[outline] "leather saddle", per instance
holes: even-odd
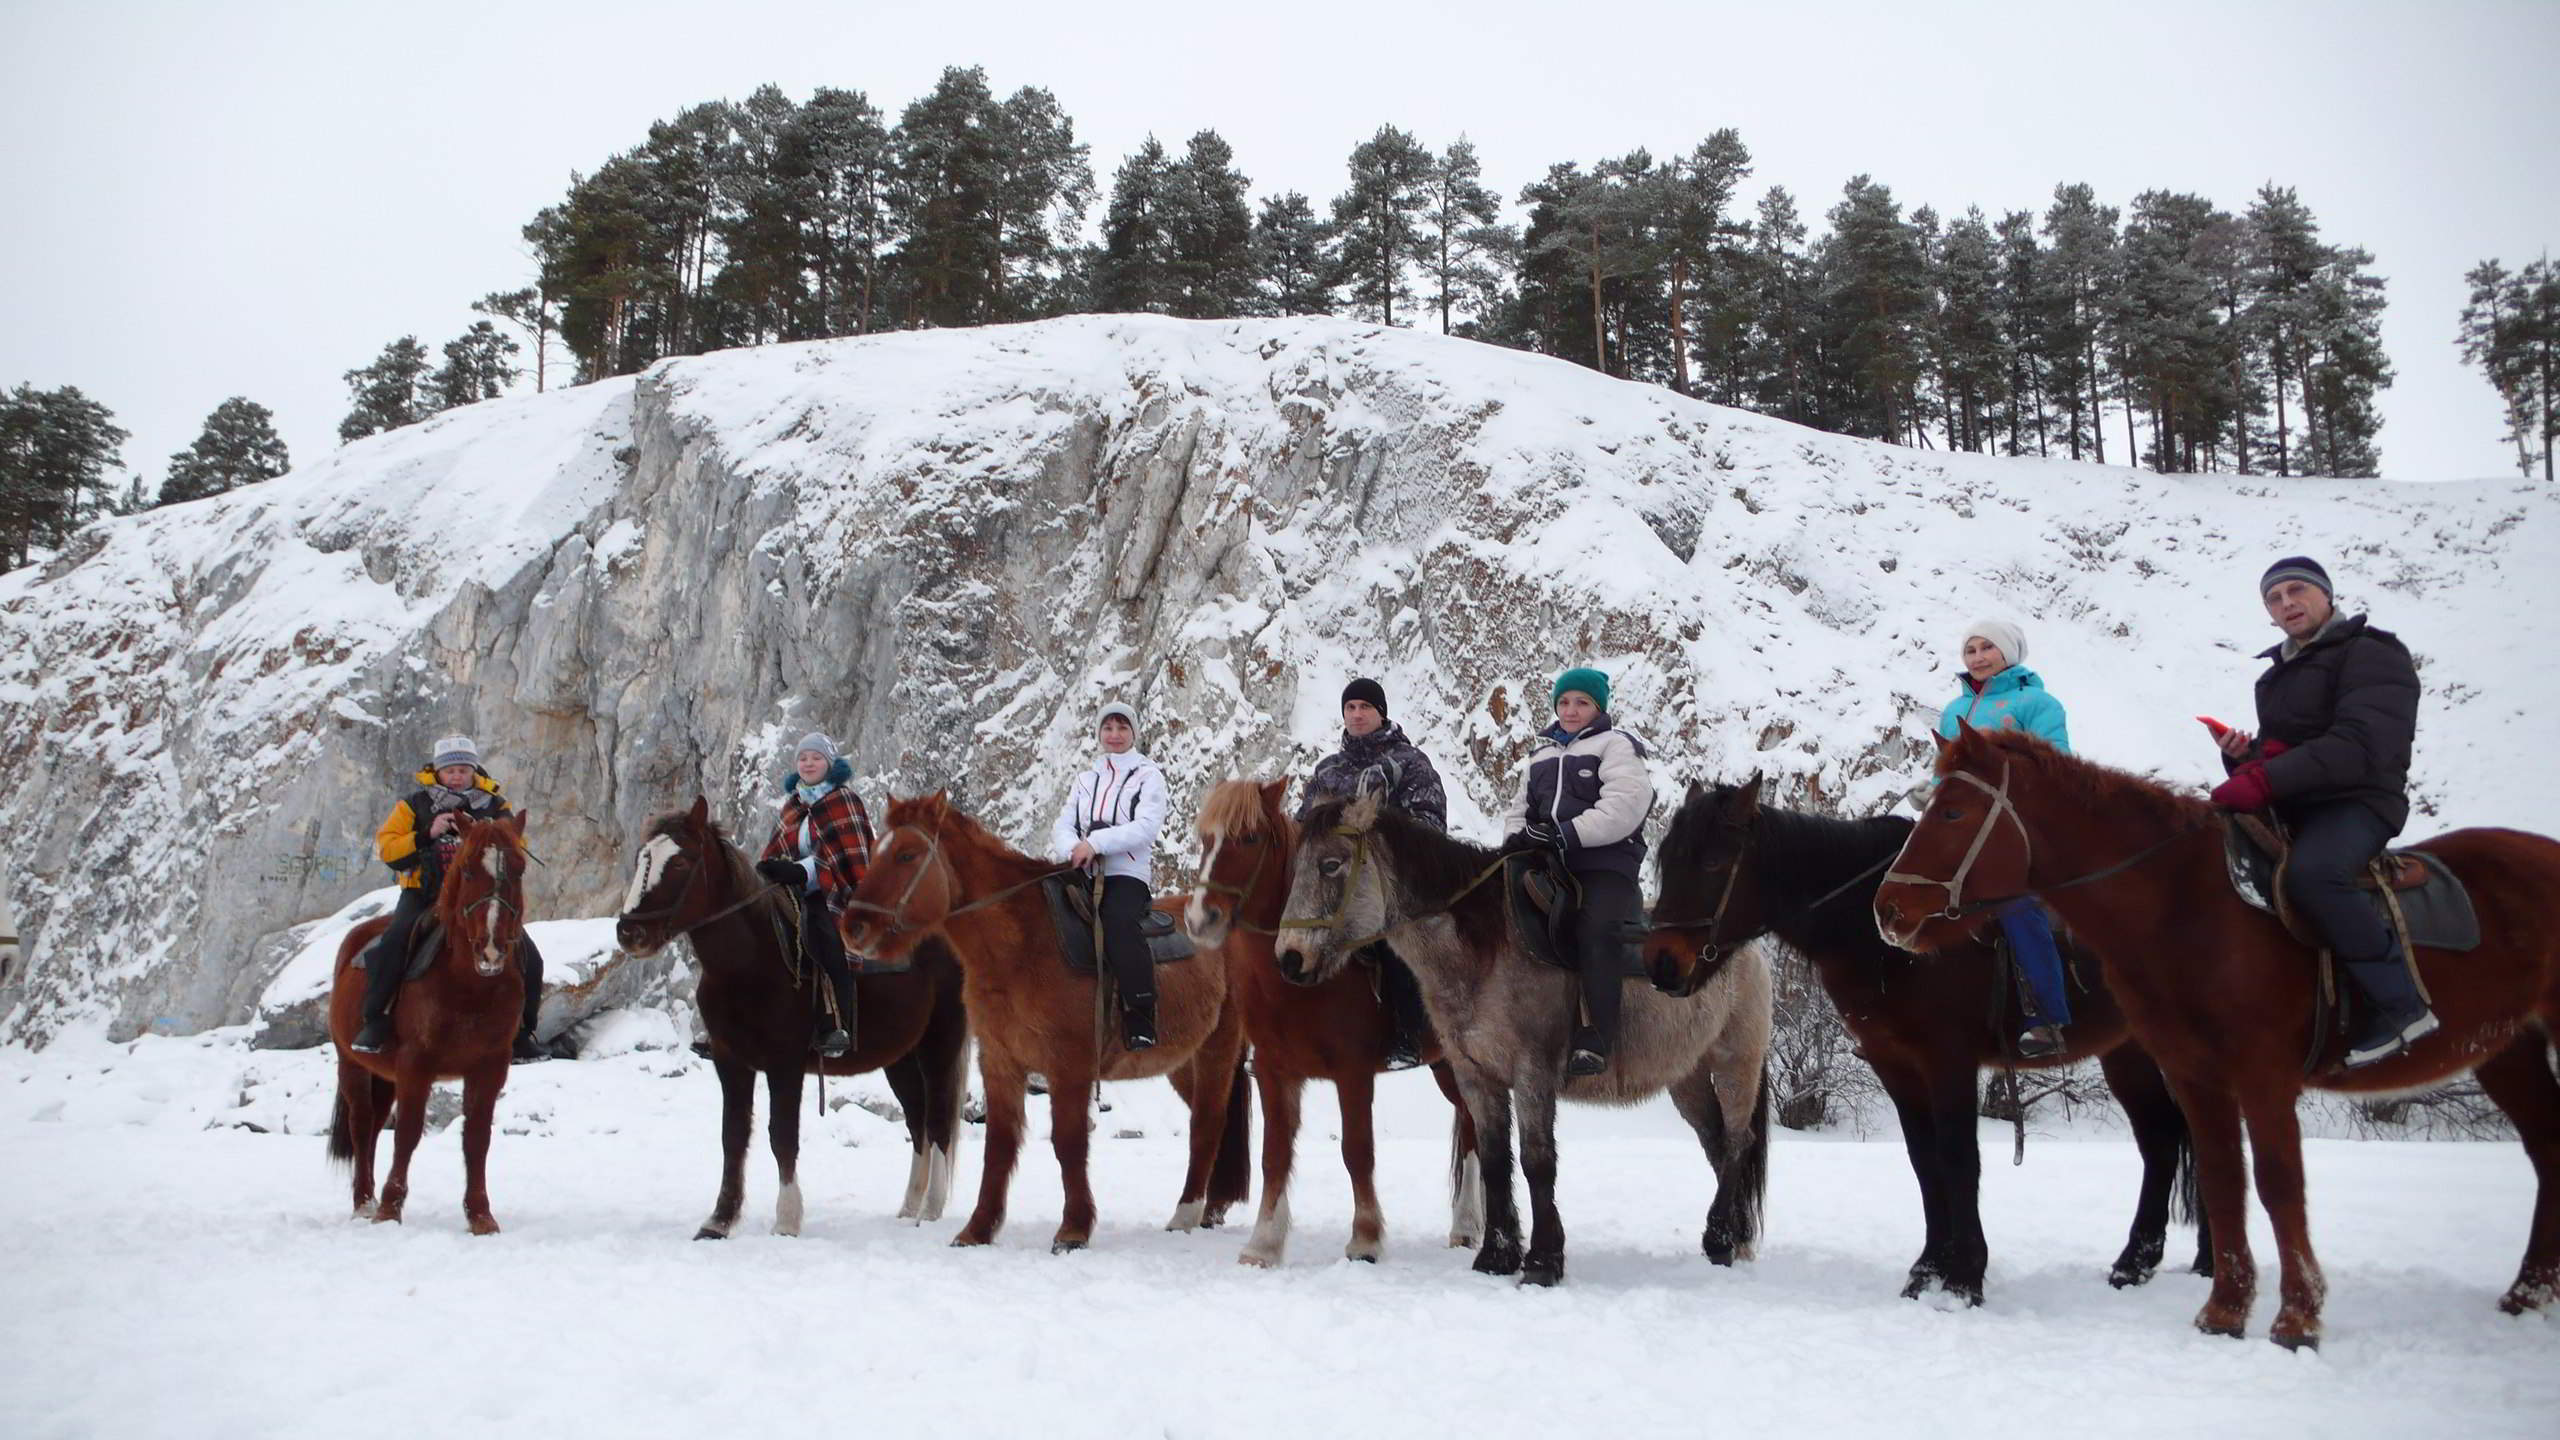
[[[2463,952],[2480,944],[2480,925],[2468,893],[2454,873],[2436,856],[2420,850],[2393,850],[2376,858],[2357,883],[2384,923],[2398,933],[2392,914],[2394,905],[2405,919],[2408,945]],[[2245,902],[2282,920],[2296,939],[2316,949],[2326,943],[2280,903],[2282,869],[2289,859],[2290,844],[2279,823],[2253,814],[2234,815],[2224,829],[2226,868],[2233,889]]]
[[[1080,874],[1064,872],[1046,877],[1040,884],[1058,935],[1061,952],[1070,971],[1086,976],[1097,973],[1095,899],[1090,882]],[[1150,908],[1139,926],[1152,962],[1159,966],[1190,958],[1196,953],[1193,943],[1169,912]]]
[[[1571,930],[1581,899],[1581,885],[1558,855],[1519,851],[1505,858],[1502,881],[1506,905],[1524,953],[1539,964],[1569,972],[1575,971]],[[1622,974],[1627,978],[1647,979],[1641,944],[1649,926],[1640,918],[1621,927]]]
[[[403,983],[420,978],[431,966],[442,945],[442,931],[440,923],[432,913],[423,915],[411,931],[409,951],[403,975]],[[357,955],[354,962],[356,968],[368,970],[379,953],[381,941],[380,936]]]

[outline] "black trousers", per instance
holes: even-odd
[[[2285,877],[2286,900],[2324,936],[2339,959],[2348,964],[2382,958],[2393,948],[2393,935],[2366,898],[2355,889],[2355,877],[2383,850],[2394,832],[2371,809],[2354,800],[2337,800],[2288,812],[2294,831],[2291,858]]]
[[[1572,950],[1584,1005],[1604,1050],[1613,1049],[1619,1026],[1626,948],[1631,927],[1643,921],[1641,891],[1635,879],[1612,871],[1576,871],[1583,898],[1572,924]]]
[[[1363,948],[1360,957],[1377,965],[1379,992],[1389,1011],[1397,1037],[1417,1044],[1427,1028],[1427,1017],[1418,984],[1410,969],[1384,941]]]
[[[801,896],[801,943],[804,954],[819,967],[834,993],[842,1027],[850,1034],[856,1030],[857,994],[853,972],[845,952],[835,916],[819,892],[804,892]]]
[[[387,1014],[404,975],[410,944],[418,924],[433,908],[437,892],[426,886],[401,888],[389,924],[368,955],[364,1009],[365,1019],[372,1020]],[[525,996],[520,1025],[528,1033],[536,1027],[542,993],[544,962],[530,933],[520,939],[516,957],[525,979]]]
[[[1155,1004],[1154,967],[1140,928],[1152,903],[1151,889],[1145,882],[1130,876],[1106,876],[1099,908],[1106,954],[1123,1010]]]

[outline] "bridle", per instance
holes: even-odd
[[[1757,845],[1758,828],[1747,826],[1727,873],[1723,890],[1711,916],[1703,920],[1671,920],[1653,917],[1650,922],[1657,929],[1688,930],[1704,929],[1708,933],[1697,948],[1699,962],[1711,965],[1724,956],[1728,943],[1738,948],[1766,934],[1784,930],[1791,924],[1803,920],[1887,868],[1899,855],[1890,855],[1872,863],[1810,901],[1798,906],[1786,922],[1764,922],[1751,934],[1728,942],[1721,930],[1742,869]]]
[[[1244,882],[1240,885],[1218,882],[1211,874],[1203,873],[1199,888],[1208,894],[1225,897],[1229,900],[1231,912],[1230,928],[1258,935],[1277,935],[1281,928],[1288,928],[1285,921],[1280,927],[1261,926],[1244,919],[1245,903],[1254,891],[1271,853],[1279,847],[1275,842],[1258,845],[1255,861]],[[1280,836],[1276,834],[1265,839],[1276,842]]]
[[[488,893],[479,899],[456,908],[456,920],[468,921],[485,911],[495,909],[514,919],[520,942],[524,924],[521,908],[505,898],[504,889],[508,875],[502,873],[495,877]],[[484,919],[479,922],[483,933],[482,949],[493,948],[498,929],[495,921]],[[494,975],[503,971],[505,962],[501,960],[496,970],[475,962],[483,975]]]
[[[2011,762],[2004,759],[2001,782],[1996,788],[1967,771],[1955,770],[1945,775],[1947,780],[1963,780],[1991,796],[1991,807],[1985,814],[1952,877],[1944,880],[1888,869],[1882,883],[1939,887],[1947,892],[1946,907],[1929,918],[1961,919],[2021,896],[2003,897],[2000,901],[1966,907],[1961,892],[1970,872],[1986,846],[1999,818],[2004,815],[2015,825],[2026,853],[2026,873],[2032,869],[2032,839],[2010,796]],[[1910,838],[1917,838],[1919,831],[1916,826]],[[1907,853],[1909,838],[1902,849]]]
[[[1353,840],[1353,855],[1350,870],[1331,916],[1321,920],[1280,920],[1278,930],[1331,930],[1340,928],[1367,861],[1369,843],[1374,831],[1339,824],[1330,833]],[[1493,861],[1441,904],[1406,914],[1405,923],[1447,912],[1502,869],[1511,857],[1510,852],[1498,853]],[[1383,930],[1354,941],[1342,942],[1335,947],[1349,954],[1383,939],[1387,931]]]
[[[947,864],[940,852],[941,819],[949,813],[947,808],[937,816],[933,830],[925,834],[926,851],[892,907],[854,897],[846,899],[842,908],[885,917],[883,939],[917,928],[907,919],[906,910],[926,873],[936,865]],[[951,919],[992,905],[1076,867],[1056,864],[1028,878],[958,906],[947,908],[937,927]],[[910,826],[893,827],[881,842],[881,850],[886,853],[897,835]]]

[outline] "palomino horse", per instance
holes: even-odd
[[[423,1134],[428,1100],[437,1080],[461,1079],[463,1092],[464,1213],[475,1236],[498,1233],[486,1191],[486,1166],[495,1105],[507,1079],[524,996],[522,973],[514,959],[523,937],[524,814],[479,823],[458,815],[461,843],[445,870],[434,911],[440,950],[425,972],[401,985],[393,1011],[393,1041],[381,1054],[357,1054],[349,1044],[363,1020],[364,973],[350,962],[388,926],[388,917],[359,924],[341,941],[327,1016],[338,1055],[338,1093],[327,1150],[332,1161],[353,1163],[352,1206],[362,1216],[375,1201],[374,1153],[387,1110],[396,1105],[393,1164],[371,1217],[378,1222],[401,1221],[412,1155]],[[407,956],[376,955],[374,964],[407,964]]]
[[[1221,1223],[1228,1208],[1247,1197],[1250,1112],[1243,1098],[1242,1023],[1221,967],[1207,955],[1166,967],[1158,974],[1160,1044],[1135,1053],[1102,1042],[1096,979],[1068,969],[1039,881],[1061,869],[1016,853],[939,794],[893,801],[877,855],[840,923],[848,950],[891,958],[911,952],[930,934],[946,937],[963,973],[963,992],[978,1042],[987,1114],[986,1150],[979,1203],[953,1245],[990,1245],[1000,1231],[1024,1130],[1027,1077],[1034,1070],[1046,1077],[1065,1198],[1052,1252],[1079,1250],[1090,1242],[1096,1213],[1088,1175],[1089,1113],[1096,1082],[1168,1075],[1192,1112],[1189,1169],[1169,1229],[1185,1231]],[[1179,912],[1183,897],[1158,899],[1157,909]]]
[[[1274,964],[1273,943],[1291,882],[1297,830],[1282,808],[1288,780],[1230,780],[1215,787],[1203,805],[1197,830],[1203,847],[1202,884],[1185,913],[1185,925],[1203,950],[1223,950],[1230,984],[1239,1000],[1265,1126],[1261,1203],[1253,1236],[1238,1260],[1266,1268],[1282,1263],[1291,1225],[1288,1196],[1304,1086],[1311,1077],[1335,1084],[1342,1124],[1341,1144],[1354,1195],[1354,1220],[1346,1258],[1374,1262],[1382,1255],[1384,1224],[1374,1185],[1373,1087],[1392,1047],[1393,1021],[1366,971],[1349,967],[1313,987],[1285,983]],[[1481,1181],[1472,1127],[1449,1067],[1432,1048],[1424,1055],[1455,1110],[1452,1167],[1456,1203],[1450,1245],[1472,1246],[1481,1230]]]
[[[2407,1091],[2474,1069],[2483,1089],[2517,1126],[2538,1178],[2538,1195],[2522,1266],[2500,1305],[2511,1313],[2550,1308],[2560,1295],[2560,1078],[2553,1075],[2553,1033],[2560,1024],[2560,931],[2551,916],[2560,888],[2560,842],[2508,829],[2462,829],[2419,845],[2459,874],[2477,909],[2482,944],[2462,954],[2420,948],[2417,961],[2443,1028],[2396,1057],[2350,1072],[2336,1066],[2337,1044],[2318,1024],[2320,982],[2313,953],[2231,891],[2215,809],[2155,783],[2066,755],[2016,732],[1966,731],[1939,747],[1940,788],[1873,903],[1884,938],[1914,950],[1962,943],[1976,916],[2008,896],[2036,893],[2097,951],[2137,1038],[2157,1058],[2190,1124],[2215,1255],[2213,1290],[2195,1323],[2209,1334],[2241,1335],[2257,1277],[2246,1233],[2242,1121],[2281,1258],[2281,1304],[2269,1337],[2291,1348],[2317,1346],[2324,1284],[2310,1241],[2296,1104],[2304,1085],[2350,1092]]]
[[[768,885],[710,817],[706,800],[698,796],[691,810],[659,816],[642,846],[616,932],[618,945],[635,954],[652,954],[679,936],[690,936],[701,974],[696,997],[722,1093],[723,1178],[713,1211],[694,1238],[719,1240],[731,1234],[743,1206],[745,1156],[752,1125],[756,1078],[763,1075],[769,1095],[769,1144],[779,1172],[775,1233],[798,1235],[805,1210],[795,1174],[805,1076],[813,1068],[835,1076],[882,1070],[904,1113],[911,1144],[911,1173],[898,1218],[920,1223],[940,1218],[949,1189],[964,1097],[968,1028],[956,966],[941,945],[920,946],[913,969],[895,974],[857,974],[858,1014],[845,1020],[857,1043],[841,1057],[822,1058],[810,1049],[812,1007],[827,981],[799,952],[800,907],[786,889]]]
[[[2025,1024],[2007,965],[1989,944],[1971,940],[1924,965],[1881,941],[1870,919],[1876,877],[1899,851],[1912,828],[1907,818],[1834,819],[1762,806],[1758,775],[1742,786],[1691,787],[1666,836],[1661,853],[1662,895],[1646,949],[1658,988],[1690,994],[1741,946],[1770,933],[1805,956],[1895,1106],[1924,1207],[1925,1240],[1902,1294],[1914,1298],[1935,1287],[1979,1305],[1988,1253],[1980,1218],[1976,1076],[1985,1066],[2054,1067],[2094,1056],[2128,1117],[2145,1168],[2129,1238],[2108,1274],[2118,1288],[2146,1282],[2160,1262],[2173,1192],[2189,1214],[2194,1207],[2185,1122],[2151,1056],[2130,1040],[2120,1008],[2087,962],[2065,1053],[2032,1061],[2015,1056],[2013,1040]],[[2196,1266],[2208,1272],[2210,1249],[2200,1246]]]
[[[1719,1265],[1750,1257],[1757,1242],[1766,1175],[1769,1118],[1765,1070],[1771,1011],[1770,973],[1756,949],[1711,978],[1693,998],[1677,999],[1642,988],[1627,995],[1616,1054],[1607,1073],[1568,1081],[1562,1072],[1578,999],[1576,976],[1527,958],[1513,935],[1492,852],[1442,834],[1364,797],[1311,810],[1300,842],[1277,960],[1284,978],[1311,985],[1334,977],[1361,946],[1383,937],[1413,969],[1476,1128],[1485,1186],[1486,1227],[1474,1268],[1489,1274],[1519,1273],[1523,1283],[1551,1285],[1563,1278],[1565,1235],[1555,1201],[1557,1098],[1628,1105],[1665,1089],[1702,1143],[1719,1182],[1701,1237],[1705,1254]],[[1514,1108],[1534,1220],[1524,1258],[1510,1179]]]

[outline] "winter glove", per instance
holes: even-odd
[[[756,874],[776,885],[787,885],[797,888],[806,886],[807,875],[801,864],[796,861],[782,858],[770,858],[758,862],[755,867]]]
[[[1529,822],[1519,834],[1532,847],[1557,851],[1565,850],[1565,839],[1561,829],[1555,822],[1543,820]]]
[[[2257,744],[2258,758],[2262,760],[2273,759],[2292,748],[2287,742],[2269,738],[2261,738]]]
[[[2236,769],[2229,778],[2211,792],[2211,799],[2214,804],[2236,812],[2255,812],[2266,808],[2273,800],[2272,787],[2266,776],[2263,763],[2254,760]]]

